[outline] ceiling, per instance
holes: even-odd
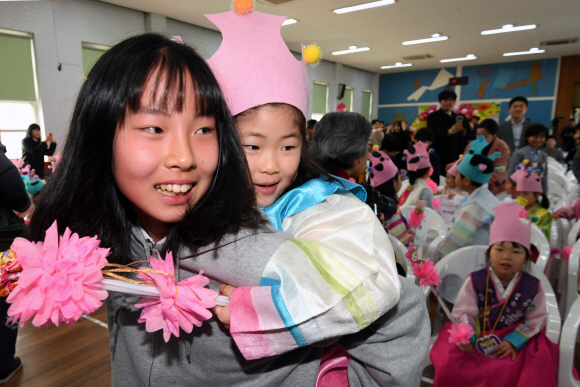
[[[506,52],[525,51],[538,46],[540,41],[578,37],[580,33],[578,22],[580,14],[580,0],[397,0],[396,4],[339,15],[335,14],[331,10],[368,2],[373,0],[292,0],[275,6],[260,1],[256,3],[256,10],[267,13],[286,16],[300,21],[295,24],[282,27],[282,36],[291,50],[299,52],[301,43],[307,44],[315,42],[323,49],[324,59],[377,73],[384,73],[462,65],[469,65],[555,57],[566,55],[580,54],[580,41],[572,44],[547,47],[545,53],[530,55],[507,57],[501,55]],[[229,11],[232,0],[104,0],[109,3],[146,12],[158,13],[174,19],[211,29],[218,30],[203,14]],[[538,29],[483,36],[479,33],[484,30],[501,28],[505,24],[523,25],[538,24]],[[447,41],[405,46],[400,42],[431,37],[436,32],[450,37]],[[330,52],[347,49],[352,45],[371,47],[370,51],[334,56]],[[475,53],[477,60],[440,64],[439,59],[462,57]],[[392,65],[397,62],[412,63],[413,66],[400,69],[380,70],[381,66]],[[431,53],[433,58],[405,62],[402,57]]]

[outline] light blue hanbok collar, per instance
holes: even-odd
[[[323,201],[333,194],[350,192],[364,202],[366,201],[366,190],[360,185],[348,180],[336,176],[332,176],[337,180],[332,181],[322,178],[312,179],[300,186],[286,193],[270,206],[262,208],[275,228],[283,232],[282,223],[286,218],[309,208]]]

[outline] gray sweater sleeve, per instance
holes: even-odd
[[[398,304],[361,332],[343,337],[338,343],[341,347],[345,348],[352,357],[349,363],[348,370],[350,386],[355,387],[370,386],[409,387],[417,387],[420,383],[425,359],[428,353],[430,341],[430,323],[423,292],[407,279],[401,277],[401,296]]]
[[[427,202],[426,207],[433,209],[432,198],[433,200],[433,191],[429,188],[424,188],[421,192],[419,196],[419,200],[423,200]]]

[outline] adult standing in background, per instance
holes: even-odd
[[[403,121],[397,121],[390,125],[387,126],[387,136],[396,136],[403,145],[405,149],[408,149],[412,142],[412,135],[407,124]]]
[[[498,137],[508,144],[511,153],[518,149],[527,145],[525,137],[526,130],[534,123],[531,120],[524,118],[528,108],[528,99],[522,96],[516,96],[510,100],[508,110],[512,119],[501,124],[498,129]]]
[[[565,152],[575,148],[575,140],[574,136],[578,128],[575,122],[574,118],[570,118],[568,122],[568,126],[562,129],[560,133],[560,137],[562,138],[562,146]]]
[[[451,90],[443,90],[438,97],[440,105],[440,109],[428,115],[427,122],[427,128],[432,130],[435,136],[432,146],[440,157],[442,166],[445,166],[456,161],[471,138],[471,129],[464,116],[462,123],[458,122],[458,115],[451,110],[454,107],[457,97],[456,93]]]
[[[41,180],[44,176],[44,155],[51,156],[55,153],[56,147],[52,133],[49,133],[45,140],[41,141],[41,135],[40,126],[37,124],[32,124],[28,127],[26,136],[22,141],[22,152],[23,150],[22,160],[32,168]]]

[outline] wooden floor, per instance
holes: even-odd
[[[64,325],[57,327],[52,326],[37,328],[28,322],[24,327],[19,329],[16,351],[16,355],[22,359],[23,366],[4,387],[41,387],[64,386],[68,387],[79,386],[111,386],[111,373],[108,334],[107,329],[93,322],[83,318],[73,326],[69,328]],[[107,321],[104,306],[90,316],[105,323]]]

